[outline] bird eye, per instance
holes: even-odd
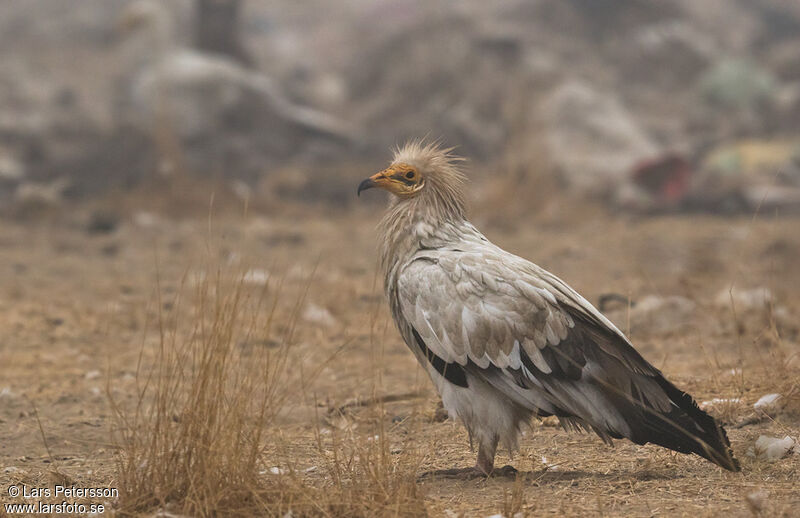
[[[408,179],[413,179],[414,177],[414,172],[412,171],[410,171],[404,176]]]

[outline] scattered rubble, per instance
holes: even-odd
[[[553,464],[548,461],[547,457],[543,456],[541,456],[541,462],[545,467],[548,471],[556,471],[560,470],[558,464]]]
[[[117,213],[109,211],[96,211],[91,214],[85,228],[87,233],[91,235],[109,234],[114,232],[117,228],[120,222],[120,217]]]
[[[268,473],[274,475],[284,475],[288,473],[289,473],[289,471],[285,469],[274,466],[272,467],[271,467],[267,470],[263,470],[259,473],[262,474],[266,474]]]
[[[160,218],[155,214],[151,212],[143,211],[139,211],[133,214],[133,223],[137,226],[143,228],[151,228],[157,226],[160,222]]]
[[[321,138],[341,142],[351,142],[357,133],[347,121],[293,102],[273,79],[260,71],[250,69],[230,57],[217,53],[208,53],[180,45],[176,32],[174,16],[168,7],[154,0],[137,0],[127,5],[120,16],[120,24],[135,41],[131,45],[135,51],[136,70],[128,79],[124,88],[121,116],[124,120],[145,132],[151,132],[163,156],[171,161],[175,167],[186,167],[196,173],[210,175],[236,167],[235,175],[252,181],[260,172],[259,159],[285,159],[306,149],[307,145]]]
[[[749,508],[754,515],[760,515],[764,511],[769,497],[769,493],[762,489],[748,493],[745,498]]]
[[[721,290],[714,299],[715,304],[721,308],[730,309],[732,303],[737,311],[746,310],[762,310],[768,308],[773,302],[773,296],[771,291],[767,288],[762,288],[744,289],[734,287]]]
[[[613,193],[627,178],[628,172],[637,164],[658,155],[659,148],[617,97],[610,93],[600,92],[588,83],[572,79],[555,88],[542,102],[542,109],[546,127],[546,142],[549,155],[565,184],[578,192],[599,195]]]
[[[783,214],[800,212],[800,137],[790,134],[789,136],[768,138],[754,138],[726,141],[708,151],[698,165],[698,172],[692,186],[690,206],[723,212],[766,212],[780,210]]]
[[[774,77],[768,72],[751,62],[737,59],[723,59],[714,64],[700,81],[700,87],[704,95],[711,101],[727,108],[747,109],[765,102],[774,97],[776,86]]]
[[[622,184],[614,194],[617,205],[624,208],[645,211],[654,211],[673,210],[679,208],[689,193],[691,176],[694,172],[686,157],[677,153],[666,153],[653,159],[643,161],[635,165],[628,180]]]
[[[629,324],[631,332],[643,332],[657,334],[663,334],[675,331],[693,321],[696,304],[692,300],[679,296],[668,296],[648,295],[630,304],[630,309],[624,307],[608,312],[609,318],[622,329],[626,329]]]
[[[776,406],[778,402],[782,397],[782,394],[772,393],[761,397],[752,407],[756,410],[761,410],[765,411],[770,409]]]
[[[0,182],[19,182],[25,177],[25,169],[23,164],[18,160],[8,154],[3,153],[0,149]]]
[[[101,372],[98,370],[90,370],[92,371],[87,371],[84,376],[86,380],[93,380],[97,379],[101,377]]]
[[[797,441],[788,435],[783,438],[778,438],[760,435],[753,446],[747,449],[746,455],[771,462],[776,461],[785,457],[792,453],[797,448]]]
[[[4,7],[4,16],[26,30],[4,30],[0,84],[0,201],[57,203],[62,199],[83,199],[177,172],[219,177],[243,200],[258,197],[252,186],[288,164],[321,174],[319,165],[384,156],[386,148],[409,137],[442,137],[466,156],[487,163],[522,154],[527,169],[544,169],[575,193],[600,196],[626,211],[697,210],[734,213],[761,210],[800,211],[800,162],[797,150],[800,103],[796,29],[800,20],[797,8],[760,1],[727,6],[722,24],[716,4],[692,3],[505,2],[502,8],[474,0],[461,1],[456,9],[442,9],[431,3],[355,2],[352,8],[331,12],[321,0],[312,0],[293,10],[278,2],[248,7],[248,17],[238,16],[231,4],[199,0],[175,3],[140,0],[129,2],[90,2],[54,24],[59,9],[44,2],[22,2]],[[324,203],[343,204],[339,194],[324,198]],[[60,189],[47,189],[62,177],[67,181]],[[78,50],[82,63],[64,57]],[[114,22],[129,27],[124,36]]]
[[[71,181],[66,178],[60,178],[53,181],[44,183],[40,182],[26,182],[19,184],[14,194],[14,198],[17,203],[28,204],[55,205],[60,204],[63,199],[63,193]]]
[[[261,269],[249,269],[244,275],[242,279],[244,283],[254,285],[266,285],[269,280],[270,276],[269,272],[265,270]]]
[[[753,404],[752,411],[740,416],[732,426],[735,428],[741,428],[766,421],[772,418],[784,409],[785,399],[782,394],[772,393],[763,396]]]
[[[337,320],[328,309],[313,303],[309,303],[304,310],[302,314],[302,318],[307,321],[313,323],[326,327],[332,327],[337,325]]]

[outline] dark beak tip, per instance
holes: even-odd
[[[357,190],[357,197],[358,195],[360,198],[360,193],[365,190],[375,187],[375,183],[372,179],[368,178],[367,178],[360,183]]]

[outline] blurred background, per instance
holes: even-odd
[[[800,199],[800,4],[778,0],[739,1],[541,0],[478,1],[348,0],[332,4],[323,1],[153,0],[28,1],[0,3],[0,205],[7,216],[30,217],[42,209],[154,185],[207,182],[257,205],[275,199],[345,206],[353,201],[354,181],[387,161],[389,148],[411,137],[439,138],[473,161],[473,177],[502,176],[513,188],[531,181],[621,210],[752,213],[758,208],[796,213]],[[183,189],[159,190],[179,197]]]
[[[800,426],[800,231],[800,2],[785,0],[441,0],[270,0],[0,0],[0,425],[0,488],[21,481],[31,487],[72,481],[89,487],[120,483],[120,510],[163,505],[173,487],[200,487],[210,507],[194,507],[191,495],[169,512],[185,515],[237,514],[218,494],[244,505],[260,499],[230,491],[229,458],[246,486],[269,487],[277,473],[301,474],[312,504],[340,505],[341,493],[330,492],[331,481],[353,480],[353,509],[340,516],[376,516],[374,501],[383,497],[392,517],[407,494],[436,516],[496,516],[507,492],[531,493],[529,510],[553,516],[687,514],[695,516],[795,515]],[[648,359],[724,424],[745,470],[738,480],[712,475],[703,461],[621,442],[613,454],[598,441],[535,422],[513,464],[522,471],[553,474],[539,482],[492,481],[480,487],[449,481],[417,484],[415,472],[473,464],[464,428],[444,421],[438,396],[390,321],[378,271],[375,233],[387,194],[372,190],[356,198],[357,183],[386,166],[393,147],[420,136],[440,140],[468,159],[470,219],[494,242],[562,277],[617,324]],[[183,352],[218,342],[250,369],[261,355],[282,359],[274,370],[279,403],[244,394],[238,407],[209,383],[204,390],[235,412],[211,421],[191,398],[193,364],[181,361]],[[203,471],[176,476],[170,469],[191,463],[142,458],[137,441],[196,423],[211,423],[212,432],[175,434],[196,442],[172,448],[190,457],[194,446],[214,460]],[[175,424],[169,428],[128,419],[153,397],[175,399],[152,416]],[[241,463],[239,443],[226,438],[249,433],[266,441],[264,454]],[[274,403],[274,422],[250,422],[249,403]],[[386,479],[377,479],[363,445],[380,445]],[[354,452],[364,461],[347,474],[327,467]],[[148,394],[141,388],[152,373],[179,385],[158,385]],[[206,446],[204,437],[216,437],[225,456]],[[218,379],[238,379],[236,362]]]

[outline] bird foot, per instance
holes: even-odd
[[[510,465],[506,465],[502,467],[495,469],[491,472],[490,476],[495,477],[516,477],[519,473],[517,469]]]
[[[519,473],[513,466],[507,465],[501,468],[493,469],[488,475],[478,467],[445,469],[428,471],[419,475],[418,480],[433,478],[458,479],[461,480],[470,480],[478,478],[501,477],[514,477]]]

